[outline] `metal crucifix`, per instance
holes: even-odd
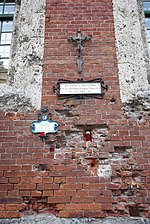
[[[78,73],[81,74],[82,72],[82,63],[83,65],[82,58],[82,51],[83,49],[82,42],[87,40],[91,40],[91,36],[82,36],[81,31],[77,31],[77,36],[70,36],[68,37],[68,41],[71,41],[76,42],[77,46],[77,61]]]

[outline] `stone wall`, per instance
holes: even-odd
[[[44,45],[44,38],[45,16],[45,0],[37,0],[33,1],[29,0],[24,0],[20,1],[16,1],[16,10],[14,18],[14,27],[11,52],[10,66],[7,81],[8,82],[0,85],[0,96],[1,102],[0,106],[1,110],[10,111],[23,111],[27,110],[40,108],[41,104],[42,80],[43,57]]]
[[[148,219],[140,218],[119,218],[112,217],[104,219],[85,218],[74,218],[72,219],[58,218],[52,215],[48,215],[46,214],[44,215],[36,215],[25,217],[20,218],[22,219],[2,219],[0,220],[0,224],[39,224],[128,224],[126,223],[135,224],[148,224],[150,223]]]
[[[143,8],[142,1],[138,0],[130,0],[132,1],[124,0],[113,0],[115,33],[116,45],[118,65],[119,83],[120,81],[121,98],[122,102],[127,102],[133,99],[138,91],[146,91],[150,88],[148,83],[149,75],[150,60],[148,52],[148,48],[146,39],[145,28],[144,13]]]

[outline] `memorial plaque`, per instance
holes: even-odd
[[[79,95],[84,94],[102,94],[101,83],[88,83],[82,82],[80,83],[60,83],[60,95],[73,94],[73,95],[75,94]]]
[[[71,98],[84,99],[82,98],[89,97],[99,99],[101,99],[102,98],[104,94],[104,90],[107,90],[107,86],[104,86],[104,81],[100,78],[92,79],[94,80],[85,81],[84,82],[82,78],[80,78],[76,81],[66,80],[61,79],[57,82],[57,86],[53,86],[53,91],[56,91],[60,99]]]

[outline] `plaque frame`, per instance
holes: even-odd
[[[40,111],[42,112],[38,114],[38,119],[37,121],[33,121],[30,126],[31,132],[34,134],[40,134],[39,136],[42,141],[44,141],[48,138],[48,134],[54,134],[58,132],[58,125],[59,127],[58,123],[51,118],[52,114],[49,111],[47,107],[42,107],[44,108]]]
[[[64,79],[59,79],[56,86],[53,86],[53,92],[56,92],[57,96],[58,94],[59,99],[66,99],[71,98],[80,99],[89,98],[102,99],[105,93],[105,91],[109,90],[107,85],[104,85],[104,81],[100,78],[93,79],[91,80],[85,81],[81,78],[78,78],[77,81],[68,80]],[[66,93],[61,93],[61,84],[83,84],[81,83],[86,84],[90,84],[90,83],[92,84],[99,83],[101,88],[99,93],[94,93],[94,92],[89,94],[87,93],[74,93],[68,94],[70,93],[64,94]]]

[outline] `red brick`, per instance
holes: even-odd
[[[78,204],[66,204],[65,207],[66,210],[77,210],[77,208]]]
[[[90,196],[84,197],[74,196],[76,197],[72,197],[72,203],[93,203],[95,198],[93,197],[88,197]]]
[[[114,202],[114,199],[112,197],[100,196],[100,197],[95,199],[95,202],[104,203],[109,203]]]
[[[54,196],[63,196],[61,197],[65,196],[65,190],[54,190]]]
[[[70,189],[74,190],[75,189],[82,189],[82,184],[78,184],[80,183],[76,184],[75,183],[73,184],[62,184],[60,188],[63,189],[67,190]]]
[[[66,208],[64,209],[69,210],[81,210],[79,211],[84,210],[100,210],[101,209],[101,205],[99,204],[91,203],[93,204],[87,203],[80,203],[82,204],[78,203],[80,204],[73,204],[69,205],[71,204],[66,205]]]
[[[74,177],[66,177],[66,183],[73,183],[71,184],[78,182],[80,181],[75,180],[78,178]],[[65,177],[63,182],[62,180],[62,184],[64,182],[65,184]]]
[[[77,192],[76,194],[76,190],[67,190],[66,192],[66,196],[76,196]]]
[[[66,182],[66,178],[64,177],[54,177],[54,183],[65,183]]]
[[[89,191],[87,190],[78,190],[77,193],[77,195],[82,197],[89,196],[90,196],[89,193]],[[98,192],[99,194],[99,191]]]
[[[99,183],[100,181],[99,177],[90,177],[89,179],[89,183]]]
[[[70,203],[70,197],[68,196],[64,197],[48,197],[48,203],[60,203],[58,204]]]
[[[32,158],[35,159],[42,159],[43,157],[43,153],[36,153],[38,154],[33,154]]]
[[[53,177],[46,177],[48,178],[43,178],[43,181],[42,179],[43,183],[53,183]],[[58,183],[60,182],[56,182],[54,183]]]
[[[54,190],[59,189],[59,185],[58,184],[44,183],[42,184],[37,184],[37,190]]]
[[[117,204],[119,205],[116,205],[116,209],[120,211],[125,211],[125,205],[121,204]]]
[[[42,177],[33,177],[32,179],[32,183],[42,183]]]
[[[35,190],[36,188],[36,184],[15,184],[14,187],[15,189],[22,190]]]
[[[14,172],[9,171],[5,171],[4,174],[5,177],[19,177],[28,176],[27,172],[25,171],[17,171],[19,172],[12,171]]]
[[[6,204],[6,210],[11,211],[17,211],[18,207],[16,204]]]
[[[64,204],[58,204],[57,203],[56,208],[57,211],[64,210],[65,206]]]
[[[8,154],[3,153],[5,154],[1,153],[1,159],[10,159],[11,161],[12,155],[13,154],[7,153]]]
[[[111,183],[113,184],[108,184],[107,187],[108,190],[116,190],[120,188],[120,185],[119,184],[115,184]]]
[[[0,184],[4,184],[8,183],[8,178],[0,178]]]
[[[145,136],[139,136],[141,135],[136,136],[132,135],[133,136],[124,136],[124,140],[134,141],[135,140],[140,141],[144,141],[145,140]]]
[[[4,204],[0,204],[0,211],[5,211],[6,209],[6,205]]]
[[[31,171],[32,170],[32,166],[30,165],[22,165],[22,170],[28,171],[29,169]]]
[[[78,217],[76,218],[83,217],[84,217],[84,212],[82,211],[69,211],[65,210],[67,211],[60,211],[60,217],[65,218],[71,218]]]
[[[19,178],[13,177],[15,178],[9,178],[9,183],[14,184],[19,183],[20,182],[20,178]]]
[[[4,211],[6,212],[2,211],[4,212],[0,212],[0,218],[19,218],[20,217],[20,213],[19,212],[11,211]]]
[[[31,198],[32,196],[35,197],[42,196],[42,192],[40,191],[31,191]]]
[[[89,177],[77,177],[77,180],[75,180],[79,183],[88,183],[89,181]],[[71,182],[72,182],[72,181],[71,180]]]
[[[43,190],[43,196],[53,196],[53,190]]]
[[[31,195],[31,191],[23,190],[25,191],[20,191],[20,196],[24,197],[25,195],[27,197]]]
[[[99,218],[105,218],[106,217],[106,213],[99,211],[84,211],[84,217],[88,217]]]
[[[150,218],[150,211],[146,213],[146,217],[149,218]]]
[[[113,209],[113,207],[111,203],[105,203],[107,204],[103,203],[101,205],[101,209],[107,211],[112,211]]]
[[[30,177],[21,177],[20,184],[31,184],[32,180],[32,178]],[[35,184],[37,183],[32,183]]]
[[[0,200],[0,204],[17,204],[22,202],[22,199],[20,197],[12,198],[8,197],[6,198],[2,198],[1,196]]]
[[[93,189],[94,191],[94,189],[98,190],[103,189],[105,188],[105,184],[101,183],[91,183],[89,184],[83,184],[83,189],[90,189],[88,190]]]
[[[1,184],[1,191],[4,191],[13,190],[13,184]]]
[[[20,196],[19,191],[20,190],[11,190],[7,192],[8,196],[11,197],[16,197]]]

